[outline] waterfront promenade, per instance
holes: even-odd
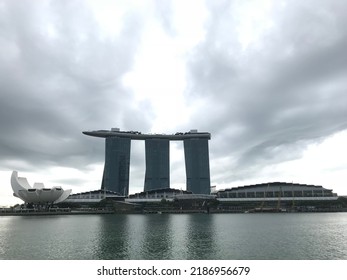
[[[52,215],[77,215],[98,214],[112,214],[115,212],[111,210],[102,209],[98,209],[88,208],[82,209],[60,208],[55,208],[43,211],[42,210],[30,209],[25,209],[15,210],[7,208],[2,208],[4,209],[0,209],[0,216],[39,216],[43,215],[47,216]]]

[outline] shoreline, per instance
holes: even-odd
[[[324,209],[320,210],[312,211],[295,211],[273,212],[265,212],[267,211],[259,212],[237,211],[230,211],[210,210],[210,211],[195,209],[197,210],[177,210],[139,211],[117,211],[101,209],[95,210],[89,210],[51,211],[6,211],[0,212],[0,217],[5,216],[46,216],[69,215],[80,215],[115,214],[140,214],[144,215],[149,214],[208,214],[264,214],[273,213],[280,214],[303,213],[343,213],[347,212],[347,209],[331,210]]]
[[[116,213],[114,211],[106,210],[96,210],[80,211],[76,211],[72,210],[70,211],[26,211],[16,211],[0,212],[0,217],[3,216],[46,216],[67,215],[79,215],[98,214],[112,214]]]

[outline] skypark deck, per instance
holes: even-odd
[[[91,136],[103,138],[114,137],[126,138],[134,140],[158,139],[177,140],[176,141],[194,138],[205,139],[211,139],[211,134],[207,132],[197,132],[196,130],[192,130],[189,132],[178,132],[174,134],[144,134],[140,132],[136,131],[122,131],[115,129],[109,130],[84,131],[82,133],[86,135]]]

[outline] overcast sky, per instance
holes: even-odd
[[[279,181],[321,185],[341,195],[347,195],[347,16],[347,2],[343,0],[237,1],[110,1],[90,0],[46,1],[0,0],[0,205],[12,205],[22,201],[13,197],[10,181],[11,170],[16,170],[31,183],[44,182],[47,187],[59,185],[66,189],[71,188],[73,193],[100,188],[104,161],[104,139],[84,136],[81,131],[118,127],[125,130],[168,134],[196,129],[211,132],[210,155],[211,183],[221,189],[256,183]],[[145,166],[144,142],[132,140],[130,194],[143,190]],[[185,189],[185,171],[182,142],[171,142],[171,187]]]

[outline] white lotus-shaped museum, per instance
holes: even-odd
[[[33,187],[30,186],[26,178],[18,177],[18,172],[13,170],[11,178],[11,185],[14,192],[14,196],[19,198],[23,200],[24,202],[29,203],[41,204],[48,203],[53,203],[55,204],[63,201],[71,194],[71,189],[67,190],[63,190],[61,187],[45,188],[44,183],[34,183]]]

